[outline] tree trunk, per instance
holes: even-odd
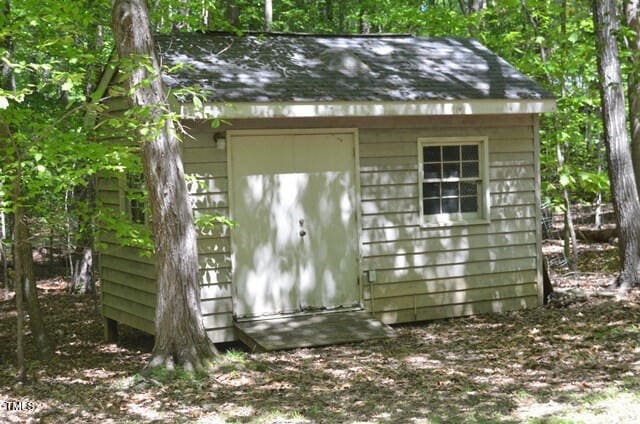
[[[631,65],[631,71],[628,75],[629,111],[629,119],[631,131],[631,146],[632,158],[636,183],[636,187],[640,190],[640,0],[625,0],[625,7],[626,23],[632,34],[631,39],[629,41],[629,46]]]
[[[231,27],[235,28],[239,28],[240,24],[240,10],[239,6],[235,4],[235,0],[226,0],[225,5],[225,12],[226,18]]]
[[[69,288],[69,292],[72,293],[86,294],[95,292],[95,286],[93,276],[93,251],[91,247],[85,247],[74,263],[74,266],[72,278],[72,283]]]
[[[265,7],[264,11],[265,19],[265,31],[268,32],[272,32],[273,18],[272,0],[265,0]]]
[[[52,352],[46,333],[42,316],[37,297],[37,290],[34,272],[32,248],[30,241],[22,195],[22,182],[21,168],[22,164],[20,147],[12,136],[11,127],[3,125],[0,131],[6,143],[14,143],[12,147],[15,155],[16,170],[12,185],[12,199],[14,206],[13,250],[14,256],[16,298],[18,317],[18,342],[17,355],[19,359],[19,378],[24,378],[24,368],[23,315],[24,299],[28,308],[31,329],[36,345],[38,356],[42,359],[48,359]],[[9,67],[3,70],[2,86],[5,90],[16,91],[15,78],[13,70]],[[9,15],[10,11],[10,1],[6,0],[2,14]],[[10,53],[12,49],[11,41],[6,41]]]
[[[567,259],[569,268],[574,274],[577,273],[578,252],[576,232],[573,223],[573,217],[571,209],[572,205],[568,190],[564,188],[563,193],[563,197],[565,210],[564,215],[564,243],[565,255]]]
[[[487,4],[486,0],[459,0],[458,3],[461,10],[464,15],[468,16],[474,13],[476,13],[486,8],[486,4]]]
[[[148,189],[154,240],[157,274],[157,297],[155,321],[155,344],[147,369],[164,366],[171,370],[178,364],[188,371],[202,369],[208,366],[216,351],[205,332],[201,314],[195,227],[176,136],[173,122],[163,114],[168,108],[165,91],[160,76],[160,69],[150,28],[146,0],[113,0],[112,26],[120,59],[150,58],[153,70],[149,72],[143,65],[134,70],[128,78],[127,86],[136,88],[130,100],[133,107],[147,107],[152,109],[142,124],[156,127],[154,139],[145,141],[141,150],[145,182]]]
[[[605,138],[613,202],[619,234],[619,250],[621,269],[616,284],[622,291],[626,291],[639,283],[639,275],[638,266],[640,262],[640,203],[635,181],[626,127],[625,112],[625,103],[616,36],[619,28],[615,0],[593,0],[594,20],[598,50],[598,66],[600,78],[600,86]]]
[[[79,239],[72,255],[73,259],[72,276],[72,283],[69,288],[69,292],[73,293],[77,292],[81,294],[95,293],[95,283],[93,273],[93,246],[94,240],[93,227],[91,217],[95,209],[95,192],[93,179],[85,187],[81,187],[75,190],[75,197],[79,203],[86,206],[79,209],[77,215]]]
[[[15,292],[16,310],[17,314],[16,321],[16,348],[17,370],[17,375],[16,377],[19,382],[26,382],[26,371],[24,351],[24,336],[25,332],[24,327],[24,289],[22,284],[16,284]]]
[[[563,236],[565,257],[567,260],[570,271],[576,274],[577,270],[578,253],[576,232],[573,223],[573,218],[571,209],[572,205],[568,190],[565,186],[562,191],[564,206],[564,227]],[[556,158],[558,162],[558,171],[560,172],[565,162],[561,144],[558,140],[556,144]]]
[[[23,206],[18,205],[15,210],[14,235],[15,251],[15,278],[16,292],[19,288],[23,291],[28,311],[30,326],[35,343],[39,358],[46,360],[51,357],[52,351],[46,332],[40,306],[38,300],[32,253],[32,246],[29,239],[30,238]],[[19,178],[14,183],[16,186],[20,184]],[[13,192],[19,194],[19,188]],[[19,195],[14,198],[19,200]]]
[[[3,283],[7,290],[10,286],[9,281],[7,260],[8,262],[8,255],[3,244],[7,237],[6,222],[6,216],[3,211],[1,217],[2,232],[0,240],[0,249],[2,254],[3,264]],[[15,78],[7,60],[3,61],[0,67],[0,88],[11,91],[16,91]],[[0,120],[0,143],[0,147],[7,148],[3,145],[9,137],[10,132],[5,123]],[[0,14],[8,21],[10,12],[10,0],[5,0],[0,10]],[[12,48],[11,38],[7,35],[0,44],[0,46],[4,47],[10,56]]]

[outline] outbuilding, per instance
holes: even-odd
[[[388,324],[515,310],[543,304],[538,115],[555,110],[554,96],[478,42],[459,38],[429,38],[399,35],[338,36],[277,34],[235,35],[212,33],[158,35],[158,49],[164,65],[174,70],[163,77],[172,94],[172,105],[190,135],[181,149],[195,214],[218,214],[230,217],[237,225],[199,233],[199,249],[202,309],[207,332],[214,343],[241,338],[243,322],[262,324],[292,317],[314,317],[361,310]],[[139,255],[135,248],[120,247],[109,234],[101,235],[100,269],[103,313],[109,323],[119,322],[154,333],[155,283],[153,259]],[[103,203],[135,217],[139,209],[123,195],[125,188],[114,178],[101,178],[97,194]],[[106,71],[101,86],[108,91],[118,71]],[[113,112],[127,104],[115,98],[106,102]],[[193,87],[204,101],[193,101]]]

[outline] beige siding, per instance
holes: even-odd
[[[361,276],[363,305],[387,323],[395,323],[510,310],[536,306],[539,301],[539,242],[537,232],[539,221],[536,174],[537,164],[534,117],[527,115],[499,116],[406,117],[373,119],[360,118],[284,119],[242,120],[214,129],[202,122],[186,122],[193,138],[186,138],[182,146],[182,156],[195,215],[214,213],[228,215],[228,177],[225,148],[217,149],[213,139],[214,133],[230,129],[285,129],[334,127],[359,129],[359,150],[361,215],[360,250],[363,270],[376,270],[376,282],[368,283],[366,273]],[[427,228],[420,227],[419,216],[417,146],[417,137],[465,136],[470,135],[488,136],[489,142],[490,185],[491,199],[490,224]],[[102,252],[103,308],[105,316],[153,333],[153,313],[155,301],[155,278],[151,258],[140,256],[137,249],[117,247],[115,241],[105,237],[103,241],[108,248]],[[223,227],[208,231],[200,231],[198,243],[203,319],[210,338],[216,342],[234,340],[232,311],[233,307],[229,230]],[[98,184],[99,196],[107,207],[120,208],[122,200],[117,178],[102,178]]]
[[[99,269],[102,297],[102,312],[105,317],[153,334],[154,330],[155,296],[156,291],[153,258],[142,255],[140,249],[120,246],[118,240],[108,232],[102,231],[97,234],[100,248],[99,261]],[[123,211],[124,203],[124,196],[121,178],[116,175],[100,175],[97,180],[97,197],[99,206],[116,213]],[[117,99],[107,102],[111,113],[120,112],[126,108],[126,102],[122,99]],[[123,142],[116,138],[111,138],[102,142]]]
[[[106,317],[153,334],[156,285],[156,278],[152,257],[141,255],[140,249],[119,246],[117,240],[108,234],[101,234],[102,243],[100,268],[103,296],[103,313]],[[230,246],[227,228],[217,228],[212,231],[200,231],[198,241],[198,259],[200,268],[202,308],[204,324],[210,338],[215,342],[235,340],[232,327],[231,269],[229,252]],[[212,139],[212,133],[195,132],[182,143],[182,157],[195,216],[202,214],[228,214],[228,187],[226,153],[224,149],[216,149]],[[117,177],[102,177],[98,183],[98,197],[104,205],[118,211],[123,209],[122,189]],[[120,102],[112,102],[113,109],[120,109],[124,104]]]
[[[422,129],[418,124],[402,129],[360,129],[360,144],[362,223],[361,247],[363,270],[376,270],[376,281],[370,283],[366,272],[362,275],[364,304],[385,322],[392,323],[508,310],[538,305],[538,263],[535,156],[534,121],[517,116],[513,118],[460,120],[443,118],[438,122],[430,122]],[[420,226],[419,207],[417,141],[418,137],[465,136],[469,135],[487,136],[489,140],[489,162],[491,211],[489,224],[428,228]]]
[[[227,228],[219,227],[212,231],[200,232],[198,240],[198,255],[201,285],[201,304],[205,328],[210,338],[215,342],[221,342],[234,340],[232,311],[230,242]],[[228,182],[226,149],[217,148],[213,140],[213,130],[195,131],[182,144],[182,156],[195,217],[204,214],[220,214],[228,216]]]

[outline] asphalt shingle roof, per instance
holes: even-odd
[[[240,36],[214,33],[186,33],[157,36],[156,39],[164,65],[187,65],[176,72],[164,76],[165,83],[171,88],[198,87],[206,91],[209,102],[400,101],[499,99],[552,99],[553,95],[478,42],[471,39],[395,36],[250,35]]]

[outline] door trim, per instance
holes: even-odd
[[[353,139],[354,171],[354,193],[355,211],[354,224],[356,228],[356,279],[359,308],[364,308],[363,299],[364,290],[363,283],[361,234],[362,230],[362,215],[359,140],[359,133],[358,128],[306,128],[302,129],[226,130],[226,151],[228,184],[229,218],[234,221],[234,212],[236,203],[233,177],[233,136],[258,136],[263,135],[267,136],[280,135],[300,135],[313,134],[317,135],[334,134],[351,134]],[[237,286],[234,281],[234,277],[236,266],[232,240],[230,235],[231,259],[232,313],[236,321],[235,306],[237,295]],[[258,319],[269,319],[281,316],[283,314],[274,314],[261,317],[240,318],[253,320]],[[302,311],[295,314],[317,314],[319,311]]]

